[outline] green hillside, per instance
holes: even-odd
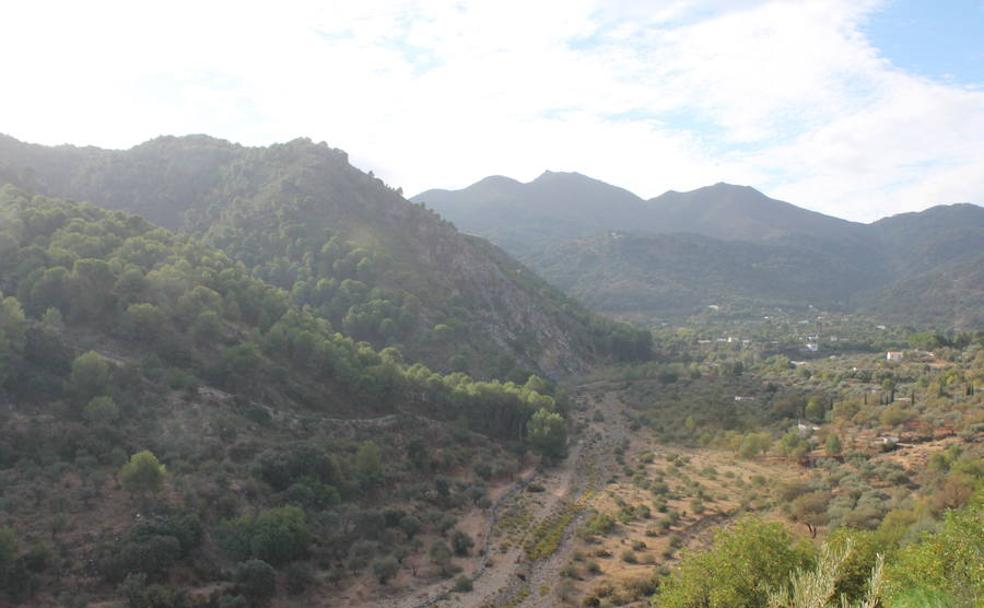
[[[422,552],[412,538],[442,537],[485,493],[485,481],[511,475],[528,444],[550,458],[561,445],[566,400],[535,375],[523,384],[475,381],[463,374],[441,375],[420,364],[409,365],[394,347],[379,351],[334,331],[327,322],[293,303],[287,292],[250,275],[243,264],[189,236],[171,233],[135,216],[27,194],[8,185],[0,190],[0,435],[0,532],[12,547],[30,547],[18,560],[0,559],[0,588],[15,602],[32,597],[52,605],[129,593],[173,593],[147,584],[166,581],[168,572],[181,574],[183,593],[257,568],[262,576],[272,566],[302,589],[325,577],[337,581],[364,573],[371,563]],[[533,414],[553,424],[553,431],[534,430]]]
[[[5,137],[0,142],[0,176],[33,191],[140,214],[155,222],[194,234],[243,263],[250,274],[288,291],[292,303],[305,307],[354,339],[370,341],[375,347],[398,346],[410,360],[419,360],[444,371],[469,371],[488,376],[524,378],[530,369],[556,375],[579,371],[598,361],[646,356],[646,335],[593,315],[531,275],[529,271],[481,241],[461,235],[453,226],[422,206],[410,204],[395,190],[350,165],[344,152],[305,139],[265,148],[248,148],[203,136],[159,138],[126,151],[34,146]]]
[[[879,277],[863,268],[854,266],[840,252],[819,253],[795,247],[720,240],[691,234],[648,235],[618,232],[559,244],[530,257],[529,263],[560,287],[592,308],[622,315],[645,318],[655,315],[690,315],[712,305],[803,307],[807,304],[838,309],[849,308],[853,296]]]

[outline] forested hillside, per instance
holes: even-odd
[[[486,243],[462,235],[432,212],[404,200],[399,192],[349,165],[346,153],[304,139],[265,148],[248,148],[203,136],[161,138],[126,151],[34,146],[8,138],[0,139],[0,176],[26,189],[136,213],[169,228],[182,228],[244,263],[249,274],[289,291],[291,303],[305,307],[354,339],[370,341],[376,348],[398,345],[407,357],[447,371],[466,370],[489,376],[524,378],[530,369],[556,375],[581,370],[594,361],[646,357],[647,335],[594,315],[543,282],[519,264]]]
[[[85,605],[90,599],[121,594],[134,606],[186,606],[188,590],[231,579],[239,583],[212,587],[212,605],[244,595],[252,603],[275,592],[275,576],[286,576],[292,594],[360,578],[370,569],[384,582],[411,567],[425,569],[422,538],[437,546],[452,540],[457,555],[468,555],[473,539],[453,526],[485,498],[486,484],[511,475],[528,445],[550,459],[563,453],[565,400],[535,375],[522,383],[477,382],[463,374],[441,375],[420,364],[409,365],[395,347],[379,351],[334,331],[326,320],[293,303],[289,293],[250,275],[243,264],[189,236],[170,233],[136,216],[37,196],[7,186],[0,189],[0,523],[0,590],[15,601],[35,600],[52,605]],[[453,567],[451,549],[439,562],[442,572]],[[183,582],[177,587],[159,585],[175,576]]]
[[[887,249],[887,256],[895,270],[912,274],[920,273],[951,262],[976,258],[984,251],[984,208],[970,204],[939,205],[917,213],[905,213],[885,218],[871,224],[868,229]]]
[[[529,262],[558,286],[594,309],[642,318],[653,314],[688,315],[708,306],[729,304],[741,308],[760,306],[801,307],[805,302],[828,308],[845,308],[855,294],[880,278],[873,271],[852,266],[841,251],[809,252],[796,247],[721,240],[690,234],[643,235],[623,232],[613,232],[603,235],[559,244],[529,257]]]
[[[688,192],[668,192],[647,202],[626,191],[580,175],[549,172],[527,184],[493,177],[460,191],[429,190],[413,198],[434,207],[461,228],[496,241],[550,281],[594,309],[639,318],[660,318],[692,314],[711,305],[729,304],[745,309],[776,305],[799,308],[814,306],[845,311],[862,311],[890,322],[941,328],[979,328],[984,301],[975,282],[980,252],[984,250],[984,208],[968,204],[943,206],[887,218],[871,224],[854,223],[816,213],[768,197],[750,187],[718,184]]]
[[[871,295],[866,296],[862,306],[863,310],[870,311],[891,322],[923,325],[927,327],[944,328],[951,327],[974,328],[984,327],[984,254],[973,257],[969,257],[920,273],[905,273],[903,278]]]
[[[412,383],[429,380],[432,373],[422,366],[405,367],[401,352],[391,347],[379,352],[332,329],[329,323],[291,302],[287,291],[248,275],[243,267],[218,250],[158,228],[139,217],[26,194],[7,185],[0,193],[2,259],[0,263],[0,286],[7,295],[8,314],[6,374],[27,400],[40,398],[33,390],[59,384],[44,375],[68,372],[73,339],[106,347],[110,358],[150,357],[149,361],[169,373],[176,383],[201,379],[228,389],[248,389],[248,395],[273,402],[284,397],[293,403],[339,415],[367,415],[396,412],[400,406],[414,408],[434,399],[414,401]],[[515,438],[522,434],[522,422],[498,429]],[[63,332],[68,342],[57,339]]]

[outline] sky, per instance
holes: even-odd
[[[684,191],[721,181],[753,186],[774,197],[859,222],[943,203],[984,201],[984,0],[507,0],[277,1],[171,0],[167,2],[34,0],[5,5],[0,50],[4,65],[0,104],[0,131],[29,142],[127,148],[159,135],[205,133],[247,145],[265,145],[304,136],[347,151],[353,164],[412,194],[430,188],[460,188],[491,174],[507,175],[527,182],[546,170],[580,172],[651,198],[669,189]]]

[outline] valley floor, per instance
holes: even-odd
[[[584,598],[652,579],[656,568],[674,563],[678,549],[704,546],[714,531],[731,520],[743,505],[722,481],[741,478],[773,480],[798,477],[798,471],[783,461],[737,462],[732,452],[662,446],[645,429],[632,430],[619,383],[597,382],[579,386],[576,395],[579,410],[574,421],[581,428],[571,446],[568,458],[555,467],[536,472],[531,471],[502,492],[487,515],[485,530],[477,538],[485,548],[463,571],[473,579],[473,591],[455,594],[453,581],[440,582],[399,597],[382,600],[345,594],[342,598],[349,605],[369,605],[387,608],[481,608],[494,606],[535,607],[580,605]],[[668,507],[683,514],[677,522],[653,537],[654,523],[659,516],[652,495],[633,484],[633,475],[625,475],[625,463],[637,463],[649,453],[654,460],[637,470],[647,477],[662,471],[667,459],[679,457],[690,459],[685,467],[705,488],[707,507],[696,513],[683,496],[665,502]],[[617,530],[600,538],[579,533],[598,512],[617,520],[627,506],[649,514],[619,525]],[[682,477],[669,485],[682,496],[684,483]],[[627,550],[633,552],[631,564],[625,560]]]
[[[485,512],[487,531],[478,537],[483,548],[465,569],[474,582],[472,591],[456,593],[451,581],[438,583],[383,602],[366,597],[361,604],[394,608],[445,608],[531,607],[598,605],[603,599],[616,605],[648,605],[655,577],[671,568],[685,552],[706,549],[715,533],[746,512],[783,523],[799,537],[810,539],[808,527],[795,523],[775,495],[776,487],[806,483],[819,472],[779,457],[763,456],[750,460],[737,458],[733,451],[713,448],[690,448],[660,443],[649,429],[633,425],[626,383],[602,381],[581,385],[575,391],[577,408],[573,423],[579,428],[567,459],[553,468],[527,473],[510,487],[499,488],[494,509]],[[953,439],[928,441],[875,457],[876,462],[895,463],[912,472],[923,467],[930,456],[957,441]]]

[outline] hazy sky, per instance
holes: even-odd
[[[651,197],[668,189],[685,190],[720,181],[752,185],[773,196],[836,215],[863,220],[943,202],[984,202],[984,3],[980,0],[819,1],[671,0],[557,0],[273,2],[221,1],[34,1],[5,3],[0,49],[4,67],[0,104],[0,131],[31,142],[124,148],[161,134],[206,133],[254,146],[306,136],[349,151],[353,163],[411,194],[430,187],[462,187],[491,173],[529,180],[546,169],[581,172]]]

